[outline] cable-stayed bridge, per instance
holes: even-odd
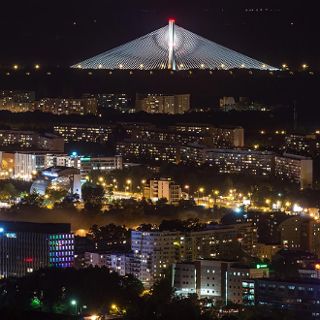
[[[136,69],[147,70],[165,69],[176,70],[207,69],[215,70],[219,69],[224,70],[245,68],[243,69],[278,70],[278,69],[206,39],[181,27],[177,26],[174,19],[170,19],[168,25],[139,38],[76,64],[71,68],[90,69],[119,69],[132,70]]]

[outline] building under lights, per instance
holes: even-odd
[[[150,94],[145,95],[137,95],[136,100],[136,112],[143,111],[148,113],[159,114],[183,114],[190,110],[190,94],[174,95]]]
[[[74,236],[71,232],[71,228],[70,224],[47,224],[23,222],[16,222],[0,221],[0,278],[16,277],[20,277],[37,270],[41,268],[50,267],[64,268],[73,266],[74,256]]]
[[[234,247],[238,255],[240,248],[252,256],[257,240],[256,231],[251,224],[236,224],[232,225],[217,225],[212,228],[200,231],[185,232],[175,231],[153,231],[149,232],[139,231],[132,231],[131,236],[131,248],[136,257],[140,259],[140,267],[139,278],[146,286],[150,286],[158,279],[165,276],[166,269],[171,267],[172,264],[185,261],[193,261],[199,259],[218,259],[222,256],[233,256],[232,249]]]
[[[237,304],[242,304],[242,281],[246,279],[265,278],[269,278],[269,269],[266,264],[246,265],[241,265],[235,261],[221,260],[215,260],[198,260],[191,262],[183,262],[172,265],[172,286],[175,290],[175,295],[182,297],[187,297],[191,294],[196,294],[201,299],[205,298],[213,300],[215,303],[219,301],[225,303],[229,302]]]
[[[160,69],[179,70],[202,69],[218,69],[225,70],[237,68],[267,70],[277,70],[276,68],[215,43],[176,25],[174,19],[170,19],[168,25],[130,42],[73,65],[72,68],[87,69],[134,69],[147,70]]]
[[[58,151],[63,152],[64,150],[64,142],[62,137],[52,134],[48,133],[40,134],[34,131],[9,130],[0,130],[0,147],[9,147],[13,146],[17,148],[26,149],[34,148],[44,150]]]
[[[97,100],[94,98],[72,99],[48,98],[40,100],[37,104],[37,109],[38,111],[51,113],[57,115],[97,115]]]

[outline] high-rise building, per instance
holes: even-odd
[[[285,248],[289,250],[295,250],[306,251],[314,254],[320,257],[320,223],[308,217],[300,216],[294,216],[282,222],[279,226],[281,245]]]
[[[23,222],[16,222],[0,221],[0,278],[15,277],[19,277],[42,268],[49,267],[72,267],[74,259],[74,237],[70,230],[70,224],[46,224]]]
[[[313,160],[310,158],[298,155],[289,154],[284,152],[283,156],[275,156],[275,175],[283,179],[299,184],[302,189],[307,188],[312,188],[313,184]]]
[[[292,152],[306,156],[311,156],[318,155],[320,152],[320,143],[319,136],[315,134],[310,134],[306,135],[302,134],[289,134],[285,136],[285,147],[288,153]]]
[[[229,226],[218,225],[208,230],[188,232],[162,231],[153,231],[149,232],[139,231],[132,231],[131,238],[131,248],[134,254],[141,260],[140,273],[139,278],[146,286],[150,286],[156,280],[164,276],[167,268],[170,268],[172,264],[179,262],[190,261],[201,259],[218,259],[222,257],[233,258],[242,250],[251,255],[254,253],[256,242],[256,230],[249,224],[227,225]]]
[[[98,108],[100,110],[105,110],[112,109],[117,110],[123,112],[128,112],[130,108],[130,104],[131,102],[130,98],[128,94],[122,93],[100,93],[98,94],[85,94],[84,93],[83,98],[92,98],[96,99]]]
[[[136,98],[136,111],[143,111],[148,113],[173,114],[182,114],[189,111],[190,107],[190,94],[176,95],[170,95],[154,94],[140,95],[138,94]]]
[[[150,199],[154,201],[156,201],[160,199],[165,199],[167,200],[169,204],[174,204],[178,203],[181,199],[181,187],[173,181],[170,179],[161,178],[163,179],[155,180],[151,180],[145,185],[143,194],[146,199]]]

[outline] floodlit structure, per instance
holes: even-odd
[[[72,68],[87,69],[136,69],[147,70],[160,69],[179,70],[202,69],[218,69],[225,70],[238,68],[268,70],[278,70],[278,69],[264,63],[251,58],[206,39],[183,28],[176,25],[174,19],[170,19],[168,25],[144,36],[72,66]]]

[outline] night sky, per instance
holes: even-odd
[[[0,67],[17,63],[24,65],[39,63],[50,66],[67,66],[107,50],[166,25],[168,17],[175,17],[178,25],[212,40],[262,61],[275,65],[286,63],[293,65],[307,63],[315,69],[320,69],[320,48],[318,35],[320,28],[320,22],[317,9],[306,1],[240,1],[231,0],[219,1],[210,0],[188,1],[128,1],[90,0],[40,1],[36,0],[18,1],[12,0],[1,4],[0,13]],[[247,12],[246,9],[259,9],[263,12]]]

